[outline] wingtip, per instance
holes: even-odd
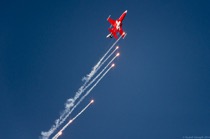
[[[127,13],[129,11],[127,10],[124,12]]]
[[[123,34],[123,39],[126,37],[127,33],[125,31]]]
[[[111,15],[109,15],[107,19],[108,22],[108,18],[109,19]]]

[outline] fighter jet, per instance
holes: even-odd
[[[123,39],[126,35],[127,34],[123,31],[122,26],[122,22],[124,19],[127,13],[127,9],[119,18],[120,19],[115,20],[111,19],[110,16],[107,18],[107,20],[111,25],[109,29],[108,27],[108,29],[110,33],[111,34],[108,34],[106,38],[110,37],[111,38],[114,36],[115,39],[119,39],[118,38],[117,34],[120,33],[118,34],[122,35]]]

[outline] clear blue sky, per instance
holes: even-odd
[[[121,55],[116,62],[116,66],[92,92],[90,96],[86,99],[80,108],[87,104],[92,97],[96,102],[65,131],[61,139],[132,139],[181,139],[185,136],[210,136],[210,15],[210,0],[174,0],[170,1],[164,0],[160,1],[152,0],[127,0],[115,1],[111,0],[101,1],[96,0],[84,1],[77,0],[59,1],[54,0],[48,1],[15,1],[9,0],[0,2],[0,127],[1,139],[38,139],[41,132],[48,130],[63,109],[65,100],[73,96],[82,83],[81,78],[90,72],[91,68],[107,50],[111,40],[105,38],[108,33],[109,24],[106,20],[109,14],[113,18],[118,18],[124,10],[128,10],[123,27],[128,34],[126,38],[119,43]]]

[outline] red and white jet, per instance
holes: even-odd
[[[122,22],[124,19],[127,13],[127,9],[119,18],[120,19],[115,20],[111,19],[110,16],[106,19],[110,22],[111,26],[112,27],[108,28],[108,29],[110,33],[110,34],[107,35],[107,39],[108,37],[112,38],[114,36],[115,39],[119,39],[118,38],[117,34],[120,33],[118,34],[122,35],[123,39],[126,35],[127,34],[123,31],[122,26]]]

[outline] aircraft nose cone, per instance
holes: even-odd
[[[127,10],[124,12],[127,13]]]

